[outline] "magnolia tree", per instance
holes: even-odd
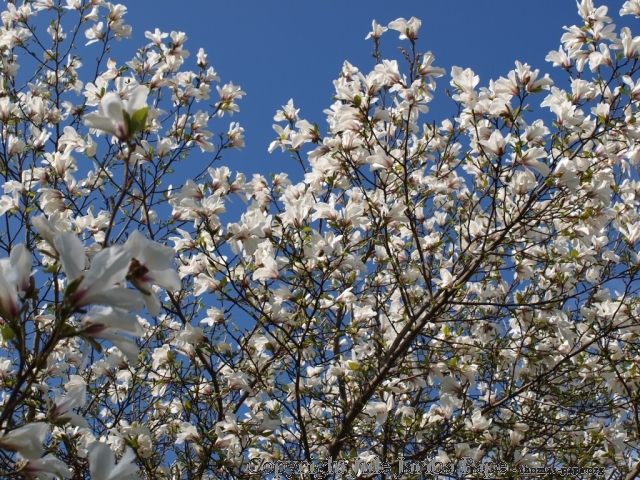
[[[113,42],[132,36],[124,21],[125,7],[97,0],[7,2],[0,34],[0,166],[4,184],[0,271],[0,474],[1,478],[182,479],[341,475],[348,461],[350,475],[414,478],[439,471],[448,478],[485,478],[503,464],[502,476],[514,478],[526,468],[573,469],[580,478],[596,475],[631,479],[640,473],[640,263],[639,162],[640,40],[626,27],[616,31],[606,7],[584,0],[578,4],[582,25],[566,28],[560,48],[546,57],[563,74],[559,84],[519,61],[510,73],[479,88],[479,79],[470,69],[452,68],[450,94],[458,109],[454,118],[437,123],[424,120],[438,78],[446,75],[418,45],[419,19],[399,19],[384,27],[373,22],[374,66],[368,74],[346,62],[335,84],[335,102],[327,111],[328,128],[300,119],[292,101],[276,114],[278,137],[269,148],[289,151],[304,170],[304,180],[294,185],[285,174],[251,178],[217,165],[226,149],[243,147],[243,128],[226,122],[244,93],[232,83],[221,85],[203,50],[189,59],[184,32],[146,32],[149,43],[122,66],[107,56]],[[399,31],[404,61],[384,60],[380,51],[381,35]],[[190,179],[174,173],[181,162],[200,151],[212,152]],[[86,41],[98,44],[99,57],[84,69],[77,51]],[[224,223],[226,204],[237,197],[247,202],[245,214]],[[640,0],[629,0],[618,13],[640,16]]]

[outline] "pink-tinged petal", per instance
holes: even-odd
[[[19,244],[12,249],[10,255],[10,263],[15,269],[18,275],[17,282],[17,286],[18,290],[24,292],[28,290],[31,276],[32,259],[32,255],[24,244]]]
[[[76,235],[69,233],[59,233],[54,239],[54,246],[60,256],[61,262],[69,283],[79,277],[82,273],[85,267],[86,257],[83,244]]]
[[[84,335],[88,337],[108,340],[116,346],[132,363],[136,361],[138,356],[139,351],[135,341],[131,339],[117,334],[119,332],[128,333],[138,337],[143,336],[145,332],[135,316],[124,310],[107,307],[94,307],[82,320],[82,325],[85,330]]]
[[[44,451],[43,445],[44,439],[49,428],[45,423],[39,422],[31,423],[10,432],[0,439],[0,448],[6,449],[12,451],[17,451],[23,457],[27,459],[36,459],[41,457]]]
[[[16,316],[20,310],[17,289],[14,281],[6,276],[5,272],[0,268],[0,312],[5,315],[12,317]]]
[[[138,336],[142,336],[145,332],[135,316],[127,311],[110,307],[93,307],[90,311],[82,320],[83,325],[98,324],[104,325],[111,330],[129,333]]]
[[[56,475],[60,478],[72,478],[73,474],[63,462],[51,454],[49,454],[42,458],[30,460],[24,468],[24,472],[38,478],[48,478],[51,476],[44,477],[40,477],[39,473]]]
[[[143,293],[142,298],[151,316],[157,316],[160,310],[161,304],[157,296],[151,289],[150,284],[154,284],[164,288],[169,291],[175,291],[181,288],[180,276],[174,268],[175,256],[175,250],[159,243],[151,241],[135,230],[127,240],[125,247],[136,261],[138,265],[129,272],[132,283]]]

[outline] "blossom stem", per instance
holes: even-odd
[[[123,202],[127,193],[130,188],[132,183],[132,179],[129,174],[129,168],[131,156],[134,146],[131,142],[127,142],[127,156],[125,160],[125,166],[123,186],[119,197],[113,209],[102,245],[102,250],[108,246],[109,238],[115,222],[115,217]]]

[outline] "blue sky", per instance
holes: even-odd
[[[280,0],[269,2],[254,0],[236,0],[229,2],[206,0],[136,0],[127,2],[128,12],[125,22],[133,26],[133,40],[122,44],[130,56],[135,48],[148,43],[143,33],[157,27],[164,31],[184,31],[189,38],[186,47],[193,55],[187,61],[188,68],[195,68],[195,53],[203,46],[222,81],[241,85],[247,94],[240,103],[241,113],[211,123],[212,130],[225,131],[230,121],[239,121],[245,129],[246,148],[238,153],[226,154],[222,162],[234,171],[243,171],[250,179],[252,173],[288,172],[296,180],[300,180],[300,169],[290,158],[288,153],[267,153],[267,146],[277,137],[272,128],[274,113],[292,97],[303,119],[318,123],[325,133],[326,121],[322,110],[330,107],[334,81],[346,59],[366,73],[373,68],[373,41],[363,39],[370,30],[373,18],[385,25],[397,18],[415,16],[423,21],[418,43],[420,52],[430,50],[436,55],[436,64],[450,72],[452,66],[470,67],[480,76],[481,85],[486,85],[489,79],[504,76],[514,67],[515,60],[526,62],[560,82],[566,78],[564,72],[543,60],[549,51],[558,48],[563,27],[581,23],[573,0],[542,0],[534,1],[493,0],[489,1],[465,0],[442,1],[416,0],[397,2],[373,0],[311,2],[303,0]],[[454,114],[454,104],[444,93],[450,79],[439,79],[436,97],[424,119],[439,121]],[[409,44],[399,40],[397,32],[388,31],[382,38],[383,58],[399,58],[398,46]],[[623,2],[619,0],[611,4],[609,15],[619,24],[618,12]]]

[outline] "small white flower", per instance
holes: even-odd
[[[441,268],[440,271],[440,279],[435,280],[436,283],[439,284],[442,289],[444,289],[450,286],[454,283],[454,278],[450,271],[445,268]]]
[[[403,18],[398,19],[389,23],[388,28],[400,32],[400,40],[408,39],[412,41],[416,40],[418,31],[421,25],[421,21],[414,17],[410,17],[412,18],[408,21]]]
[[[372,25],[372,30],[365,38],[365,40],[371,38],[375,40],[379,40],[383,33],[387,31],[389,29],[388,28],[380,25],[375,21],[377,20],[373,20]]]

